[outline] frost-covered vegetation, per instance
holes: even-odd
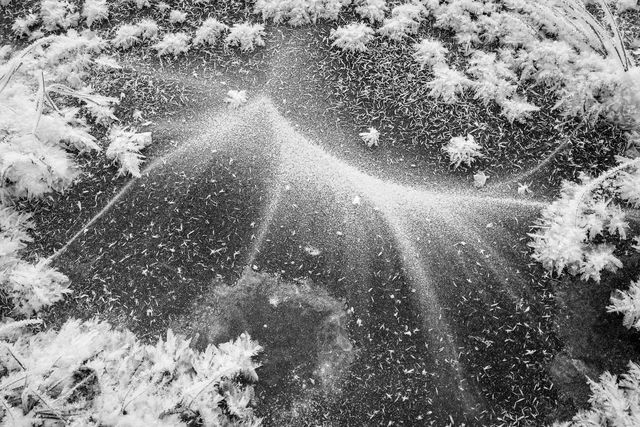
[[[165,34],[162,39],[153,45],[153,47],[157,52],[158,57],[170,54],[176,57],[187,52],[189,50],[189,46],[191,39],[189,35],[180,31],[179,33],[173,33]]]
[[[360,51],[362,52],[367,50],[366,44],[373,39],[374,30],[369,27],[365,24],[359,23],[353,23],[346,26],[335,29],[331,31],[330,38],[334,40],[332,45],[348,51]]]
[[[261,351],[261,347],[244,334],[235,340],[218,346],[210,345],[202,352],[191,350],[189,341],[168,331],[165,341],[161,337],[155,345],[143,345],[130,331],[115,329],[105,322],[69,320],[60,329],[32,333],[33,325],[17,322],[0,324],[0,355],[5,371],[1,379],[4,425],[36,426],[49,421],[81,426],[132,425],[187,426],[197,422],[206,425],[255,425],[259,423],[250,406],[253,396],[252,382],[257,382],[256,363],[251,360]]]
[[[237,46],[241,51],[246,52],[252,51],[257,47],[264,46],[265,44],[263,37],[265,35],[264,26],[261,24],[239,23],[241,24],[234,24],[229,30],[229,32],[225,39],[225,44],[228,46]]]
[[[209,18],[202,23],[202,24],[196,31],[193,43],[197,45],[198,44],[202,44],[215,45],[217,41],[221,38],[222,33],[228,30],[228,26],[214,18]]]
[[[601,375],[598,382],[589,379],[592,395],[590,399],[591,408],[580,412],[570,421],[554,424],[554,427],[610,426],[636,426],[640,421],[640,380],[640,366],[630,361],[628,372],[618,377],[607,372]]]

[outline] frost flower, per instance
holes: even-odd
[[[157,24],[154,20],[148,19],[144,19],[139,22],[136,25],[139,31],[140,36],[144,39],[154,39],[157,37],[159,29]]]
[[[623,323],[625,327],[630,328],[640,329],[640,278],[636,281],[631,283],[627,291],[618,291],[613,293],[610,298],[611,305],[607,307],[607,312],[620,313],[624,315]]]
[[[77,25],[79,18],[79,14],[75,12],[76,6],[67,1],[59,0],[42,0],[40,8],[40,12],[44,29],[51,32],[60,29],[66,29]]]
[[[163,39],[152,46],[158,53],[156,54],[160,57],[171,53],[175,57],[188,51],[189,47],[190,36],[188,34],[180,32],[181,33],[170,33],[165,35]]]
[[[39,19],[38,15],[32,13],[21,18],[16,19],[12,26],[12,31],[17,37],[30,36],[32,32],[31,29],[33,27],[38,23]]]
[[[112,43],[118,48],[122,49],[126,49],[130,48],[139,42],[141,33],[140,29],[137,25],[129,24],[125,24],[120,26],[117,30],[114,38],[112,39]]]
[[[465,88],[469,87],[472,83],[469,79],[460,72],[450,68],[445,64],[436,64],[433,69],[435,75],[435,79],[427,83],[427,87],[431,88],[429,95],[437,99],[441,99],[446,103],[451,104],[457,101],[457,96],[464,92]]]
[[[229,90],[225,99],[225,101],[229,106],[230,108],[235,109],[239,108],[247,102],[247,94],[246,90],[239,90],[241,91],[233,90]]]
[[[482,157],[480,151],[482,147],[476,143],[474,137],[469,134],[465,137],[462,136],[451,138],[448,144],[441,149],[448,154],[451,164],[454,165],[454,169],[459,167],[463,162],[469,167],[476,157]]]
[[[357,51],[363,52],[367,50],[366,44],[373,39],[374,30],[365,24],[361,23],[351,23],[351,24],[331,30],[330,37],[333,41],[332,45],[342,49],[354,52]]]
[[[91,27],[95,23],[107,19],[109,13],[107,4],[106,0],[86,0],[83,6],[82,15],[86,20],[87,27]]]
[[[379,146],[379,140],[380,132],[373,127],[370,127],[368,131],[360,133],[359,135],[368,147],[370,148]]]
[[[237,46],[244,52],[253,51],[258,46],[264,46],[265,43],[262,37],[265,35],[264,26],[260,24],[240,23],[242,24],[235,24],[231,29],[225,40],[225,44],[228,46]]]
[[[185,12],[180,11],[176,10],[172,10],[169,15],[169,22],[172,24],[183,23],[186,19],[187,13]]]
[[[114,126],[111,130],[109,136],[110,143],[106,152],[106,157],[119,165],[118,175],[124,175],[128,173],[135,177],[141,177],[140,166],[144,157],[139,151],[150,145],[152,141],[150,132],[136,134],[135,132],[128,131],[118,126]]]
[[[414,59],[424,68],[425,66],[432,67],[438,64],[446,64],[445,54],[448,53],[448,49],[444,47],[439,40],[423,39],[418,43],[414,44],[415,51],[413,55]]]
[[[203,44],[214,45],[218,40],[223,32],[227,31],[229,28],[225,23],[220,22],[214,18],[209,18],[204,21],[200,27],[196,30],[196,34],[192,44],[196,45]]]
[[[422,3],[415,2],[413,3],[407,3],[397,6],[392,9],[391,17],[384,20],[383,26],[377,31],[382,35],[396,41],[400,41],[408,35],[417,33],[421,23],[428,14],[428,11]]]
[[[388,8],[385,0],[366,0],[356,7],[355,11],[361,18],[366,19],[372,24],[378,21],[382,21]]]

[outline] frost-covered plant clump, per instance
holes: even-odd
[[[112,114],[109,104],[114,100],[91,94],[89,88],[81,86],[82,79],[90,63],[86,60],[99,51],[103,43],[100,39],[84,37],[71,29],[66,35],[54,36],[42,39],[14,55],[8,62],[0,66],[0,107],[4,112],[0,117],[0,151],[0,166],[3,176],[3,181],[0,186],[0,195],[5,198],[39,197],[50,191],[62,190],[71,184],[76,175],[75,166],[68,154],[68,150],[88,151],[100,149],[94,138],[87,131],[87,126],[77,107],[67,107],[64,103],[70,96],[79,99],[97,120]],[[79,85],[80,89],[74,89],[58,81]],[[47,70],[46,77],[42,70]]]
[[[264,27],[262,24],[240,23],[232,26],[225,40],[225,44],[228,46],[237,46],[244,52],[248,52],[253,51],[256,47],[260,47],[266,45],[262,37],[265,35]]]
[[[630,283],[628,290],[619,290],[613,293],[610,298],[611,305],[607,307],[607,311],[611,313],[618,313],[623,315],[623,325],[627,328],[632,328],[640,331],[640,279],[637,280]],[[637,245],[637,249],[640,253],[640,245]],[[638,243],[640,244],[640,239],[638,239]]]
[[[157,23],[150,19],[144,19],[136,24],[124,24],[119,27],[118,28],[114,37],[111,41],[115,46],[121,49],[128,49],[139,43],[143,40],[151,40],[157,38],[159,29]]]
[[[128,49],[132,47],[136,44],[140,42],[140,38],[141,32],[140,28],[136,25],[132,24],[123,24],[118,28],[114,37],[111,41],[117,48],[124,49]]]
[[[193,43],[195,45],[204,44],[211,45],[215,45],[220,38],[222,34],[230,28],[227,25],[221,22],[214,18],[209,18],[202,23],[202,24],[196,31],[195,38],[194,36]]]
[[[316,23],[318,19],[336,20],[343,8],[351,3],[351,0],[257,0],[254,6],[254,12],[262,15],[263,20],[272,19],[277,24],[285,22],[292,26],[300,26],[312,23]]]
[[[472,85],[472,83],[463,73],[451,68],[447,64],[438,63],[433,68],[435,78],[426,84],[430,91],[429,95],[434,98],[439,99],[446,103],[451,104],[455,103],[458,99],[458,95],[462,94],[466,88]]]
[[[27,37],[31,36],[33,28],[40,22],[40,18],[36,13],[31,13],[25,16],[17,18],[14,22],[12,26],[12,31],[16,37]]]
[[[382,26],[377,30],[380,34],[393,40],[399,41],[410,35],[417,33],[420,25],[428,15],[429,11],[422,3],[415,1],[416,2],[402,4],[392,8],[391,17],[385,19]]]
[[[187,13],[182,11],[176,10],[172,10],[169,15],[169,22],[172,24],[176,24],[185,22],[187,15]]]
[[[617,198],[623,203],[634,203],[634,195],[640,194],[640,187],[635,188],[630,194],[622,190],[630,180],[638,180],[640,160],[621,159],[623,163],[594,179],[583,176],[581,183],[564,183],[561,197],[544,210],[537,228],[537,232],[530,235],[534,240],[529,244],[534,250],[532,257],[541,263],[546,269],[559,275],[566,271],[573,275],[580,275],[582,279],[600,281],[603,269],[614,272],[623,265],[615,253],[615,245],[606,241],[614,238],[625,241],[628,237],[629,225],[625,218],[625,213],[618,204],[612,202],[611,198]],[[608,238],[603,242],[595,243],[596,238]],[[601,191],[600,195],[596,194],[596,190]]]
[[[630,361],[628,372],[621,375],[620,379],[615,375],[606,372],[601,375],[598,383],[588,378],[592,394],[589,400],[591,407],[576,414],[571,421],[560,423],[555,423],[554,427],[612,426],[637,426],[640,422],[640,366]]]
[[[503,98],[498,100],[498,104],[501,108],[501,115],[504,116],[511,124],[515,121],[524,122],[531,116],[531,114],[540,110],[539,106],[529,103],[523,96],[515,95],[510,98]]]
[[[443,45],[439,40],[423,38],[420,42],[413,45],[415,52],[413,53],[413,57],[422,68],[427,67],[431,68],[438,64],[446,64],[446,55],[449,51]]]
[[[68,291],[69,280],[62,274],[52,269],[42,262],[33,265],[19,259],[19,253],[32,239],[28,232],[34,225],[29,214],[19,213],[11,207],[0,204],[0,271],[4,271],[0,278],[0,293],[1,297],[8,300],[12,308],[10,313],[0,311],[0,315],[29,316],[62,299]]]
[[[506,66],[518,76],[517,83],[525,88],[532,85],[546,85],[557,99],[555,109],[568,116],[579,117],[592,123],[601,119],[609,120],[631,130],[640,126],[640,71],[626,50],[615,19],[604,0],[590,2],[603,13],[601,18],[595,18],[581,1],[567,1],[511,2],[500,8],[496,3],[465,0],[455,0],[443,3],[436,8],[430,8],[436,18],[436,26],[452,30],[459,45],[468,52],[474,47],[483,45],[500,46],[499,55]],[[503,110],[503,115],[512,121],[525,119],[537,109],[524,98],[494,97]],[[488,86],[484,92],[479,97],[485,97],[492,91]]]
[[[263,349],[246,334],[218,346],[211,344],[201,353],[190,348],[190,341],[168,331],[165,340],[161,339],[154,345],[143,345],[130,331],[113,329],[109,324],[90,321],[69,320],[57,331],[53,330],[37,333],[4,333],[1,337],[0,361],[5,369],[0,382],[3,392],[4,418],[14,425],[40,425],[47,420],[72,425],[92,426],[113,425],[131,425],[186,426],[198,422],[208,425],[258,425],[260,421],[253,413],[254,390],[252,384],[258,380],[256,369],[260,366],[253,359]],[[0,330],[11,331],[9,322]]]
[[[388,8],[385,0],[360,0],[357,4],[355,11],[361,18],[369,20],[370,24],[383,21]]]
[[[164,56],[170,54],[176,57],[189,51],[191,37],[187,34],[183,32],[179,32],[177,33],[169,33],[164,35],[163,39],[153,45],[152,48],[156,50],[158,57]]]
[[[482,103],[486,105],[494,101],[501,101],[510,98],[515,92],[517,88],[517,75],[502,61],[497,59],[495,53],[488,53],[481,51],[474,51],[469,60],[469,66],[466,71],[474,80],[472,86],[474,93],[474,98],[479,99]]]
[[[49,32],[53,32],[60,29],[65,30],[71,27],[77,26],[80,16],[76,9],[75,5],[64,0],[42,0],[40,4],[40,13],[43,29]]]
[[[106,0],[85,0],[82,11],[82,17],[85,18],[87,27],[91,27],[95,22],[100,22],[108,18],[109,12],[107,2]]]
[[[110,143],[106,151],[106,157],[119,165],[118,176],[128,173],[135,177],[141,177],[140,166],[144,157],[140,151],[148,146],[152,143],[151,132],[137,133],[125,129],[119,126],[113,126],[110,131],[109,137]]]
[[[454,167],[454,169],[458,168],[464,162],[468,167],[474,162],[477,157],[482,157],[481,151],[482,147],[477,143],[475,142],[475,138],[470,133],[466,137],[460,136],[451,138],[450,140],[442,149],[449,157],[450,162]]]
[[[68,278],[63,274],[50,267],[43,261],[36,264],[31,264],[20,260],[14,263],[4,266],[7,270],[0,281],[0,291],[8,296],[13,307],[13,313],[27,317],[56,302],[61,300],[65,294],[71,292],[68,288],[70,283]]]
[[[379,144],[380,132],[373,127],[369,127],[368,131],[360,133],[359,135],[367,146],[368,148],[377,147]]]
[[[150,19],[144,19],[135,24],[138,28],[139,32],[139,36],[141,36],[143,40],[147,40],[156,39],[158,35],[159,29],[158,24],[154,20]]]
[[[332,45],[345,50],[354,52],[358,51],[363,52],[367,50],[366,45],[374,38],[374,30],[365,24],[361,23],[352,23],[345,26],[332,29],[330,34],[330,38],[333,39]]]
[[[523,96],[515,94],[518,87],[518,77],[505,61],[498,59],[496,53],[488,53],[481,51],[474,51],[469,61],[467,72],[473,79],[471,86],[474,91],[474,98],[480,100],[486,105],[494,101],[502,108],[501,113],[511,124],[515,121],[525,121],[534,112],[539,111],[539,107],[529,103]]]

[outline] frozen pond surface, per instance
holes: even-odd
[[[199,345],[230,338],[245,330],[266,348],[258,390],[258,410],[271,425],[315,423],[356,424],[368,419],[373,425],[392,421],[408,424],[487,423],[515,410],[527,415],[546,400],[544,368],[554,343],[549,340],[547,296],[529,262],[525,234],[543,204],[530,199],[515,199],[496,190],[479,191],[464,183],[426,176],[412,184],[402,173],[395,179],[375,176],[376,165],[354,165],[319,138],[309,139],[288,122],[269,99],[259,96],[237,111],[216,113],[196,126],[203,130],[148,166],[142,178],[125,187],[120,197],[58,255],[54,263],[74,280],[75,297],[63,308],[75,317],[94,312],[145,335],[158,334],[168,326],[198,338]]]

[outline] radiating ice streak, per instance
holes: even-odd
[[[80,236],[87,232],[90,227],[103,216],[124,196],[128,193],[131,188],[138,180],[138,178],[132,178],[111,200],[76,233],[59,249],[46,259],[45,262],[47,264],[54,260],[68,249],[70,245],[74,243]],[[159,158],[147,166],[141,173],[142,176],[148,175],[152,171],[160,165],[165,163],[163,158]]]
[[[462,400],[467,412],[475,410],[477,404],[466,386],[456,350],[455,337],[445,317],[433,284],[433,274],[426,269],[427,264],[419,251],[413,244],[411,235],[404,218],[408,212],[419,214],[423,211],[439,211],[437,215],[447,215],[451,204],[450,195],[420,192],[394,183],[389,183],[363,173],[351,166],[328,154],[323,150],[312,144],[283,124],[279,124],[280,128],[275,133],[283,145],[281,151],[283,168],[291,180],[298,183],[313,180],[312,186],[325,186],[348,196],[360,195],[381,213],[384,221],[389,225],[404,266],[408,275],[407,279],[417,291],[418,300],[417,305],[421,309],[424,316],[423,328],[428,339],[432,340],[432,348],[442,347],[442,351],[437,357],[451,366],[457,390],[462,394]],[[273,117],[275,123],[279,118]]]
[[[283,193],[283,185],[280,179],[275,185],[275,189],[269,197],[269,200],[266,208],[261,216],[261,222],[258,229],[258,232],[252,244],[249,254],[247,264],[248,266],[252,267],[263,246],[266,237],[270,230],[275,215],[279,208]]]
[[[419,299],[418,305],[424,312],[425,318],[424,325],[426,337],[430,337],[435,345],[439,344],[438,338],[445,338],[443,350],[439,357],[448,362],[455,376],[455,382],[462,395],[462,399],[467,415],[477,410],[478,404],[475,398],[465,385],[466,381],[464,377],[457,352],[456,339],[448,323],[444,318],[444,314],[433,284],[433,275],[427,268],[427,262],[423,259],[419,250],[414,246],[412,236],[407,227],[395,212],[384,212],[385,219],[393,231],[394,238],[403,260],[403,264],[408,273],[410,283],[415,287]],[[438,332],[428,332],[429,328]]]
[[[544,159],[534,167],[528,170],[505,181],[490,184],[489,188],[494,188],[508,185],[521,182],[526,179],[534,175],[549,164],[555,157],[559,153],[567,147],[571,141],[568,137],[566,140],[555,149]]]
[[[466,218],[458,214],[443,219],[448,226],[447,231],[455,235],[455,239],[449,234],[452,245],[458,242],[465,242],[464,247],[469,246],[474,251],[479,254],[485,255],[482,259],[482,266],[488,269],[499,282],[503,285],[502,289],[505,290],[513,301],[517,301],[521,298],[519,290],[509,284],[521,283],[521,279],[507,269],[510,263],[506,258],[493,248],[490,241],[481,235],[478,230],[480,227],[474,224]]]
[[[231,114],[227,112],[217,115],[206,127],[206,132],[188,143],[158,158],[144,168],[141,173],[143,178],[148,175],[160,166],[171,165],[193,160],[193,153],[194,149],[201,152],[205,150],[209,151],[218,148],[222,148],[223,145],[228,145],[229,137],[238,132],[237,128],[243,124],[242,118],[237,114]],[[137,182],[139,178],[132,178],[111,200],[58,250],[46,259],[45,262],[49,263],[54,260],[67,250],[70,246],[115,205]]]

